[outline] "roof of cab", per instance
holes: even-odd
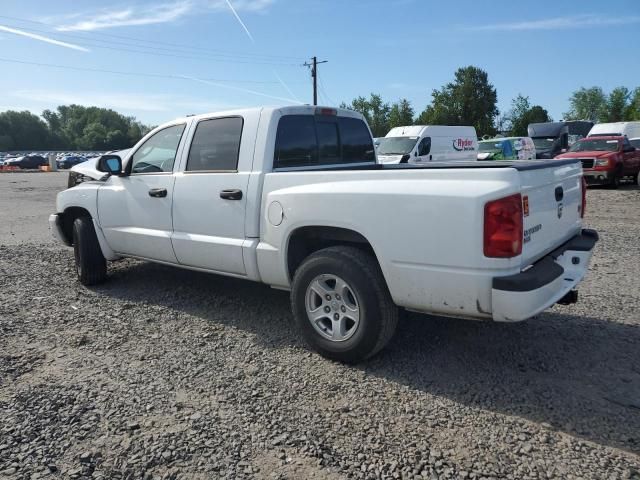
[[[363,119],[362,115],[355,111],[347,109],[325,106],[299,105],[290,105],[286,106],[263,106],[229,110],[219,111],[181,117],[175,119],[165,123],[164,125],[169,125],[185,121],[191,119],[199,120],[208,118],[226,116],[239,116],[251,114],[263,113],[272,114],[277,112],[283,115],[309,115],[318,113],[323,111],[330,110],[335,111],[338,116]]]

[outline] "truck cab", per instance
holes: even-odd
[[[614,188],[618,188],[622,180],[626,178],[632,179],[634,183],[639,184],[640,162],[640,150],[633,146],[626,136],[601,135],[603,136],[589,136],[578,141],[570,147],[569,151],[556,157],[558,159],[577,159],[582,161],[584,176],[588,184],[595,184],[608,185]]]

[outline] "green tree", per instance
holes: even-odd
[[[51,136],[51,142],[59,148],[68,148],[88,150],[112,150],[128,148],[135,144],[150,129],[132,117],[127,117],[109,109],[76,105],[59,106],[55,112],[47,110],[42,114],[47,122]]]
[[[47,126],[44,121],[37,116],[27,111],[18,112],[16,111],[6,111],[0,114],[0,131],[3,138],[2,143],[9,149],[21,150],[32,149],[37,150],[47,148],[49,137]]]
[[[548,111],[539,105],[530,106],[529,97],[519,94],[516,98],[512,100],[512,109],[507,113],[506,118],[507,129],[509,130],[511,135],[518,136],[528,136],[528,125],[532,123],[540,123],[552,121]]]
[[[596,123],[604,121],[608,118],[607,111],[607,97],[600,87],[583,88],[583,87],[573,93],[569,99],[570,105],[569,111],[564,114],[565,120],[589,120]]]
[[[623,87],[618,87],[611,91],[607,99],[606,106],[606,121],[613,122],[623,121],[625,117],[625,113],[629,104],[629,101],[631,97],[631,93],[628,88],[621,86]]]
[[[640,87],[637,87],[634,91],[631,97],[629,104],[625,110],[624,119],[628,121],[640,121]]]
[[[447,84],[440,89],[432,91],[432,102],[422,113],[418,119],[418,123],[450,125],[470,125],[475,127],[479,135],[495,133],[494,122],[499,112],[497,106],[497,91],[489,81],[487,72],[477,67],[467,66],[456,71],[454,81]]]
[[[388,120],[389,128],[401,126],[412,125],[414,120],[415,112],[410,102],[406,99],[400,99],[399,101],[392,104],[389,111]]]
[[[370,127],[374,137],[384,136],[389,130],[389,118],[390,108],[389,104],[384,102],[379,94],[371,93],[369,100],[361,96],[356,98],[348,105],[344,102],[339,106],[342,108],[347,108],[361,113],[365,118]]]

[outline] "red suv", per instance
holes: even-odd
[[[568,152],[554,157],[558,159],[581,159],[583,166],[584,176],[588,184],[605,184],[617,188],[622,178],[629,177],[634,179],[635,183],[639,185],[640,161],[640,150],[633,147],[626,136],[599,136],[595,137],[587,137],[579,140],[571,146]]]

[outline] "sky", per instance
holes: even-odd
[[[497,91],[501,113],[509,109],[512,99],[519,94],[529,96],[531,103],[544,106],[557,121],[568,108],[569,95],[579,87],[601,86],[606,92],[621,84],[631,89],[640,86],[640,0],[619,0],[613,4],[596,0],[538,0],[534,3],[507,0],[137,0],[3,0],[0,15],[0,110],[29,110],[37,114],[70,103],[111,108],[149,124],[158,124],[179,116],[250,106],[312,103],[312,89],[309,68],[303,65],[314,55],[328,62],[319,66],[319,103],[332,106],[375,91],[387,101],[409,98],[418,114],[430,103],[432,91],[452,80],[456,68],[473,64],[486,70]]]

